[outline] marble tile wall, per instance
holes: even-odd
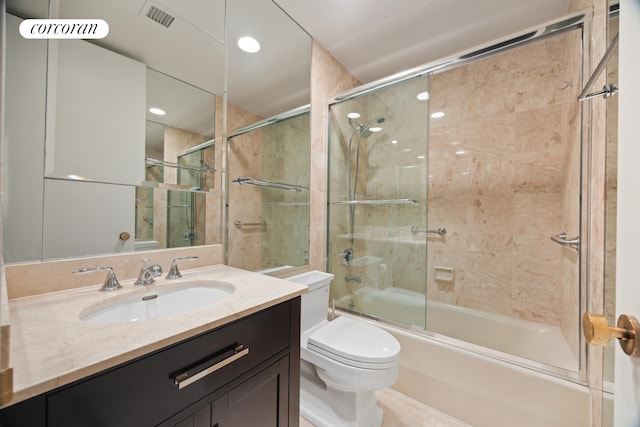
[[[298,266],[308,264],[309,237],[309,191],[286,191],[274,189],[263,189],[263,215],[267,225],[262,243],[262,268],[271,268],[285,265]],[[310,113],[304,114],[264,128],[263,137],[263,179],[284,183],[309,187],[310,141]]]
[[[607,190],[606,186],[607,126],[607,101],[602,98],[595,98],[582,103],[585,118],[582,130],[587,146],[584,167],[588,172],[589,179],[583,186],[583,191],[589,195],[583,218],[583,234],[589,237],[584,246],[584,258],[588,266],[583,275],[583,286],[587,291],[583,298],[583,311],[595,313],[605,313],[605,263],[606,231],[605,227]],[[592,74],[607,49],[608,43],[607,37],[609,0],[570,0],[569,11],[586,10],[592,16],[585,41],[585,54],[586,58],[584,70],[585,82]],[[588,351],[583,347],[582,354],[586,369],[586,374],[591,391],[591,426],[612,425],[613,421],[603,416],[603,367],[605,362],[603,349],[597,346],[589,346]],[[593,83],[592,90],[603,87],[607,78],[603,72]]]
[[[326,247],[327,237],[327,211],[328,189],[327,185],[328,173],[328,143],[329,113],[328,104],[335,95],[361,85],[359,81],[323,47],[313,40],[312,51],[311,85],[311,142],[310,195],[310,231],[309,264],[311,269],[326,270],[327,251]]]
[[[579,111],[575,100],[580,88],[580,32],[574,31],[502,53],[474,63],[434,75],[431,80],[431,110],[445,112],[444,118],[430,120],[429,227],[446,226],[448,233],[444,245],[429,244],[427,293],[430,298],[458,305],[559,326],[563,308],[563,287],[577,289],[577,254],[552,242],[549,237],[564,231],[573,236],[579,234]],[[434,280],[434,266],[443,264],[455,268],[455,283],[443,286]],[[563,261],[568,258],[567,270],[563,275]],[[577,296],[572,302],[577,306]]]
[[[195,146],[209,139],[208,137],[169,126],[165,126],[164,139],[164,161],[175,163],[177,163],[178,156],[183,154],[185,149]],[[164,183],[177,183],[177,169],[170,167],[164,167]]]
[[[296,192],[229,183],[229,229],[228,252],[230,265],[254,271],[284,265],[303,265],[308,263],[309,209],[304,203],[308,202],[309,191]],[[309,187],[309,140],[310,118],[308,113],[231,138],[229,145],[229,170],[231,181],[241,176]],[[266,221],[266,227],[250,226],[239,228],[234,226],[235,221],[248,222]],[[286,203],[304,204],[299,206],[290,206]],[[236,115],[241,110],[236,108]]]
[[[605,288],[604,313],[610,323],[614,323],[615,315],[616,253],[616,229],[617,223],[616,219],[617,207],[617,181],[618,125],[618,100],[615,96],[607,99],[606,112],[606,188],[605,237],[606,244],[605,251]],[[617,49],[608,62],[607,71],[607,83],[618,83],[618,57]],[[609,41],[618,33],[618,18],[609,20]]]
[[[344,295],[352,293],[363,287],[382,288],[393,286],[401,287],[424,293],[426,277],[426,244],[423,234],[413,237],[410,230],[413,225],[423,230],[426,226],[427,140],[427,103],[416,99],[416,94],[428,90],[428,78],[421,77],[387,90],[332,106],[331,110],[330,183],[329,223],[331,229],[329,267],[336,277],[332,283],[332,297],[337,299]],[[416,200],[416,204],[364,205],[351,206],[334,203],[349,200],[350,196],[358,200],[388,200],[407,199]],[[383,128],[380,132],[362,135],[357,128],[359,123],[369,123],[367,128],[374,125]],[[348,266],[340,256],[346,249],[353,250],[353,260]],[[346,115],[355,111],[362,116],[350,123]],[[360,277],[361,282],[346,280],[348,276]],[[349,173],[351,177],[351,195],[349,191]],[[353,210],[353,231],[350,225]],[[384,118],[384,122],[378,123],[380,117]]]
[[[228,229],[227,243],[228,265],[251,270],[257,270],[261,263],[261,229],[256,228],[241,230],[232,225],[236,221],[250,222],[257,221],[262,217],[261,204],[258,200],[260,195],[258,188],[240,186],[230,182],[227,195],[229,206],[227,223],[231,225]],[[241,136],[226,144],[223,149],[225,159],[223,163],[223,180],[226,172],[230,181],[241,176],[258,176],[261,172],[261,152],[257,152],[260,148],[259,141],[262,135],[258,132],[254,132]],[[228,104],[226,128],[229,135],[236,130],[262,120],[262,117],[242,109],[232,104]]]
[[[262,265],[262,243],[264,232],[264,228],[260,226],[253,226],[237,227],[233,225],[237,220],[243,223],[252,223],[264,221],[262,207],[263,190],[259,187],[238,184],[230,182],[228,197],[228,265],[254,271],[259,270]],[[263,154],[262,140],[263,130],[261,129],[232,138],[229,143],[229,166],[228,170],[231,182],[239,177],[252,177],[258,179],[262,178],[262,160]]]

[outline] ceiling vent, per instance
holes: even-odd
[[[164,11],[152,5],[151,5],[149,9],[146,14],[147,17],[160,24],[168,28],[174,20],[175,18]]]

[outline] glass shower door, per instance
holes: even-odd
[[[191,191],[177,190],[168,190],[167,240],[170,247],[179,247],[199,245],[204,244],[206,223],[205,225],[206,194],[198,191],[213,187],[213,175],[207,161],[206,153],[213,155],[215,147],[211,146],[178,156],[177,179],[177,184],[186,187],[191,187]],[[213,159],[209,159],[211,164]]]
[[[430,74],[402,81],[330,105],[328,268],[335,275],[331,291],[337,307],[425,331],[475,351],[579,380],[581,352],[579,329],[580,297],[580,255],[582,172],[582,142],[580,132],[580,104],[576,101],[581,83],[582,59],[582,29],[576,28],[497,51],[434,69]]]
[[[331,106],[328,267],[335,276],[331,287],[332,299],[338,307],[389,321],[417,327],[423,329],[425,324],[427,257],[427,240],[441,240],[445,234],[432,233],[427,228],[427,191],[428,77],[420,77],[393,88]]]

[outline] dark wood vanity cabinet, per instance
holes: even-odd
[[[299,422],[299,374],[300,298],[298,297],[197,336],[34,398],[3,409],[0,413],[1,427],[24,426],[71,427],[115,426],[206,427],[297,426]]]

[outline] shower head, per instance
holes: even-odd
[[[370,120],[367,122],[359,125],[360,132],[362,137],[367,138],[373,134],[375,132],[377,132],[381,130],[381,128],[370,127],[369,125],[374,123],[381,124],[385,121],[385,118],[382,116],[377,117],[377,118]]]
[[[363,138],[367,138],[371,136],[373,133],[372,131],[367,128],[361,131],[361,134]]]
[[[355,128],[358,130],[366,129],[371,124],[375,122],[379,124],[385,122],[385,117],[381,116],[379,116],[375,118],[365,122],[359,122],[354,118],[350,118],[348,119],[349,123],[353,126],[355,123]]]

